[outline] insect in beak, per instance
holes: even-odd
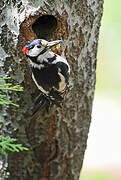
[[[57,48],[60,48],[60,42],[61,44],[62,40],[55,40],[57,41],[52,41],[47,43],[47,47],[50,48],[54,47],[52,46],[57,46]]]

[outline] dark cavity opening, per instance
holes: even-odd
[[[40,16],[35,22],[32,26],[32,28],[34,32],[37,36],[37,38],[49,40],[52,36],[52,35],[55,31],[57,27],[57,21],[55,17],[51,15],[42,15],[44,16]]]

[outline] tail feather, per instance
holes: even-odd
[[[46,95],[40,94],[37,98],[35,102],[34,109],[33,110],[33,114],[31,115],[33,115],[41,109],[42,109],[47,106],[48,106],[49,102],[47,98],[44,96]]]
[[[59,92],[52,90],[51,90],[49,94],[49,96],[47,96],[44,94],[40,94],[37,98],[35,102],[34,109],[33,108],[33,112],[32,116],[33,115],[38,111],[44,108],[45,107],[47,111],[48,112],[49,112],[51,108],[54,104],[59,107],[61,107],[60,103],[62,102],[63,98]]]

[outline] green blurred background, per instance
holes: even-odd
[[[104,0],[104,12],[101,25],[99,40],[98,53],[98,57],[97,74],[97,78],[96,93],[104,92],[109,93],[120,95],[121,93],[120,89],[121,89],[120,77],[121,77],[121,30],[121,0]]]
[[[99,40],[98,50],[97,76],[96,88],[94,101],[91,126],[88,141],[88,145],[86,150],[84,163],[80,178],[80,180],[121,180],[121,139],[120,141],[121,133],[121,100],[120,96],[121,96],[121,40],[121,0],[104,0],[104,11],[102,20],[101,25]]]

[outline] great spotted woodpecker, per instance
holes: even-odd
[[[41,108],[45,107],[44,106],[48,109],[47,110],[54,104],[58,105],[59,106],[63,99],[63,96],[68,84],[70,71],[70,67],[66,59],[56,54],[50,50],[53,46],[60,44],[63,41],[59,40],[49,42],[45,40],[41,39],[35,39],[24,46],[22,50],[25,54],[28,59],[29,57],[30,63],[30,67],[32,75],[32,78],[34,81],[39,90],[42,92],[38,97],[35,103],[35,107],[34,112],[35,113]]]

